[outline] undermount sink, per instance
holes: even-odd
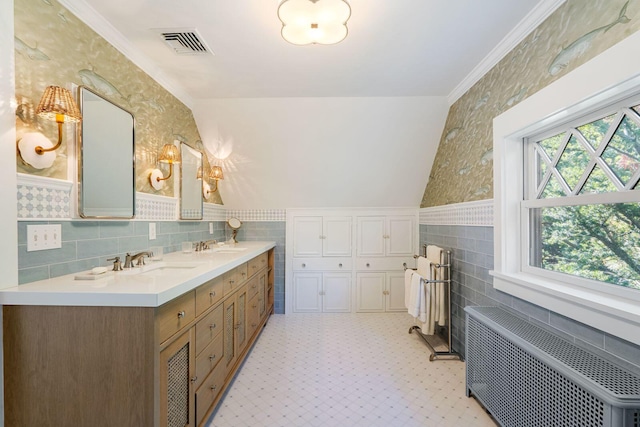
[[[212,251],[216,253],[236,253],[241,252],[247,250],[247,248],[245,247],[220,247],[218,248],[214,248]]]
[[[201,263],[179,262],[154,262],[154,263],[145,265],[140,267],[136,267],[118,272],[118,274],[129,275],[138,275],[155,276],[166,275],[181,274],[190,269],[198,267]]]

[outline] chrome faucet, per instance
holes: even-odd
[[[149,257],[153,257],[153,253],[149,251],[143,251],[133,255],[132,255],[128,253],[126,255],[125,261],[124,268],[131,268],[134,261],[137,261],[136,265],[141,266],[141,265],[145,265],[144,260],[145,256]]]
[[[215,240],[211,240],[203,241],[199,242],[196,246],[196,251],[202,251],[208,249],[209,249],[210,246],[209,245],[213,244],[217,244],[217,240],[213,239]]]

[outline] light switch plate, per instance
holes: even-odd
[[[209,224],[209,233],[210,235],[213,234],[213,223],[209,223],[208,226]]]
[[[46,224],[44,225],[27,225],[27,252],[60,248],[62,247],[61,224]]]
[[[149,240],[155,240],[156,238],[156,224],[154,223],[149,223]]]

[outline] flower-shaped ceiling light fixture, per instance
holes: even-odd
[[[334,44],[340,42],[347,36],[348,30],[346,25],[352,11],[346,0],[283,0],[280,4],[278,10],[278,16],[282,23],[281,35],[287,41],[296,45],[319,44]]]

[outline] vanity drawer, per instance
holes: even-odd
[[[204,381],[213,368],[217,365],[219,361],[223,359],[223,334],[219,334],[200,354],[196,359],[196,378],[195,385],[197,389]]]
[[[237,289],[246,280],[247,276],[247,263],[244,263],[223,275],[224,287],[224,295],[227,295]]]
[[[267,266],[267,253],[264,253],[254,258],[248,262],[248,268],[249,276],[251,276],[258,272],[261,269]]]
[[[238,285],[243,284],[241,283],[245,282],[249,275],[248,274],[248,262],[236,267],[236,273],[238,280]]]
[[[207,309],[221,300],[223,296],[223,277],[217,277],[196,288],[196,314],[199,315],[203,313]]]
[[[196,335],[195,342],[196,356],[222,331],[223,321],[223,305],[220,305],[208,314],[201,320],[196,323]]]
[[[157,319],[159,339],[161,343],[173,335],[195,319],[195,296],[193,290],[174,299],[158,308]]]
[[[260,283],[259,276],[256,276],[249,280],[247,284],[247,299],[250,300],[258,293]]]
[[[327,257],[323,258],[293,258],[293,271],[351,271],[352,262],[351,258]]]
[[[225,369],[225,363],[219,363],[204,381],[196,393],[196,425],[200,425],[204,420],[204,418],[212,404],[221,391],[224,385]]]
[[[411,257],[372,257],[366,258],[357,258],[356,263],[356,270],[361,271],[394,271],[392,270],[400,271],[404,270],[403,262],[404,264],[405,262],[408,268],[415,268],[416,260]]]

